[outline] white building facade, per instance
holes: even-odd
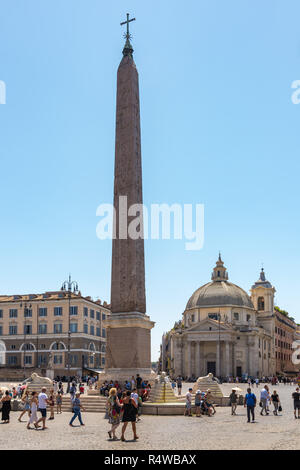
[[[274,328],[274,317],[273,313],[275,289],[265,280],[263,270],[259,281],[252,286],[251,297],[240,287],[228,281],[228,274],[220,255],[212,274],[212,281],[196,290],[189,300],[183,315],[183,326],[171,330],[170,366],[170,374],[174,376],[181,376],[189,378],[203,376],[211,372],[217,377],[242,376],[260,377],[273,375],[275,371]],[[257,302],[262,302],[258,307]]]

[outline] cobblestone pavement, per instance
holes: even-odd
[[[47,422],[48,430],[27,430],[25,420],[22,424],[17,421],[20,412],[11,412],[11,422],[7,424],[0,424],[0,449],[86,449],[131,450],[140,449],[159,450],[166,449],[170,450],[221,449],[300,449],[300,420],[293,418],[293,402],[290,396],[296,387],[287,385],[280,385],[276,387],[282,401],[283,411],[281,416],[274,416],[272,412],[267,416],[260,416],[260,407],[256,407],[256,422],[248,424],[246,420],[246,411],[242,406],[238,407],[237,416],[231,416],[230,407],[217,408],[216,416],[202,418],[178,416],[142,416],[142,420],[137,425],[139,440],[135,442],[131,440],[133,435],[129,426],[126,431],[128,442],[110,441],[107,432],[109,425],[103,414],[97,413],[83,413],[85,427],[80,427],[78,421],[73,429],[68,424],[72,413],[64,413],[60,415],[55,415],[55,420]],[[221,385],[225,394],[232,388],[232,384]],[[259,389],[253,388],[259,400],[260,384]],[[121,430],[119,426],[116,434],[120,437]],[[242,390],[246,388],[245,384],[241,386]],[[184,388],[189,388],[186,383]]]

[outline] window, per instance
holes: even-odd
[[[9,328],[9,335],[17,335],[17,325],[10,325]]]
[[[13,350],[15,350],[16,349],[16,345],[12,344],[10,348]]]
[[[106,358],[102,357],[102,365],[105,365],[105,359]]]
[[[264,301],[264,297],[258,297],[258,310],[260,311],[264,311],[265,306]]]
[[[63,344],[58,342],[56,342],[52,345],[51,349],[54,350],[63,350],[65,349]]]
[[[71,317],[73,315],[77,315],[78,313],[78,307],[76,306],[71,306],[70,309],[70,313]]]
[[[88,308],[86,307],[84,307],[84,317],[88,317]]]
[[[24,325],[24,335],[31,335],[32,333],[32,326],[31,324],[29,325]]]
[[[100,313],[98,310],[96,313],[96,320],[100,321]]]
[[[218,320],[218,314],[216,313],[209,313],[208,316],[208,318],[216,320]]]
[[[95,315],[95,311],[91,309],[90,312],[90,317],[93,318],[95,317],[94,313]]]
[[[25,354],[25,364],[27,365],[31,365],[32,363],[32,358],[31,354],[30,356],[26,356]]]
[[[47,334],[47,324],[39,324],[39,334]]]
[[[102,337],[105,338],[106,336],[106,330],[104,329],[102,329]]]
[[[3,333],[3,328],[1,324],[0,327],[0,337]]]
[[[92,325],[90,325],[90,334],[93,335],[94,335],[94,326]]]
[[[9,312],[9,317],[12,318],[17,318],[18,314],[18,310],[16,309],[10,309]]]
[[[77,364],[78,360],[78,356],[73,354],[70,354],[70,364],[75,365]]]
[[[195,316],[193,313],[191,316],[191,322],[194,322],[195,320]]]
[[[88,334],[88,324],[85,323],[84,326],[84,333],[87,334]]]
[[[54,333],[62,333],[62,325],[61,323],[58,323],[54,324]]]
[[[0,310],[0,318],[3,318],[3,310]]]
[[[234,320],[239,320],[239,313],[235,312],[234,313]]]
[[[62,364],[62,356],[60,355],[54,355],[54,364]]]
[[[104,313],[102,313],[102,320],[105,320],[106,318],[106,314]]]
[[[9,356],[8,359],[8,364],[11,365],[16,365],[17,363],[17,356]]]
[[[32,317],[32,309],[26,308],[24,310],[24,315],[25,319],[27,317]]]
[[[62,307],[54,307],[54,316],[62,316],[63,311]]]
[[[73,333],[77,333],[77,323],[70,323],[70,332]]]
[[[96,336],[99,336],[100,338],[100,329],[98,326],[96,329]]]
[[[47,315],[47,308],[39,308],[39,316],[42,317],[46,317]]]
[[[34,348],[32,344],[30,343],[25,343],[22,348],[22,350],[34,350]]]
[[[251,319],[251,315],[249,314],[248,313],[246,317],[247,321],[248,323]]]
[[[46,345],[45,344],[41,344],[40,347],[40,349],[46,349]]]
[[[46,364],[47,360],[47,358],[45,354],[42,354],[38,356],[38,364],[41,365]]]

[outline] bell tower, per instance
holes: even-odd
[[[274,310],[274,299],[276,290],[266,278],[265,275],[264,268],[261,269],[259,280],[254,283],[251,289],[251,298],[255,308],[260,315],[272,315]]]

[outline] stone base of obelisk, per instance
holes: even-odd
[[[151,330],[154,324],[147,315],[136,312],[126,312],[122,313],[112,313],[105,321],[105,325],[107,333],[106,356],[106,370],[99,374],[99,382],[102,383],[106,380],[108,381],[112,380],[121,383],[134,377],[138,374],[144,379],[153,383],[156,376],[155,372],[151,368]]]

